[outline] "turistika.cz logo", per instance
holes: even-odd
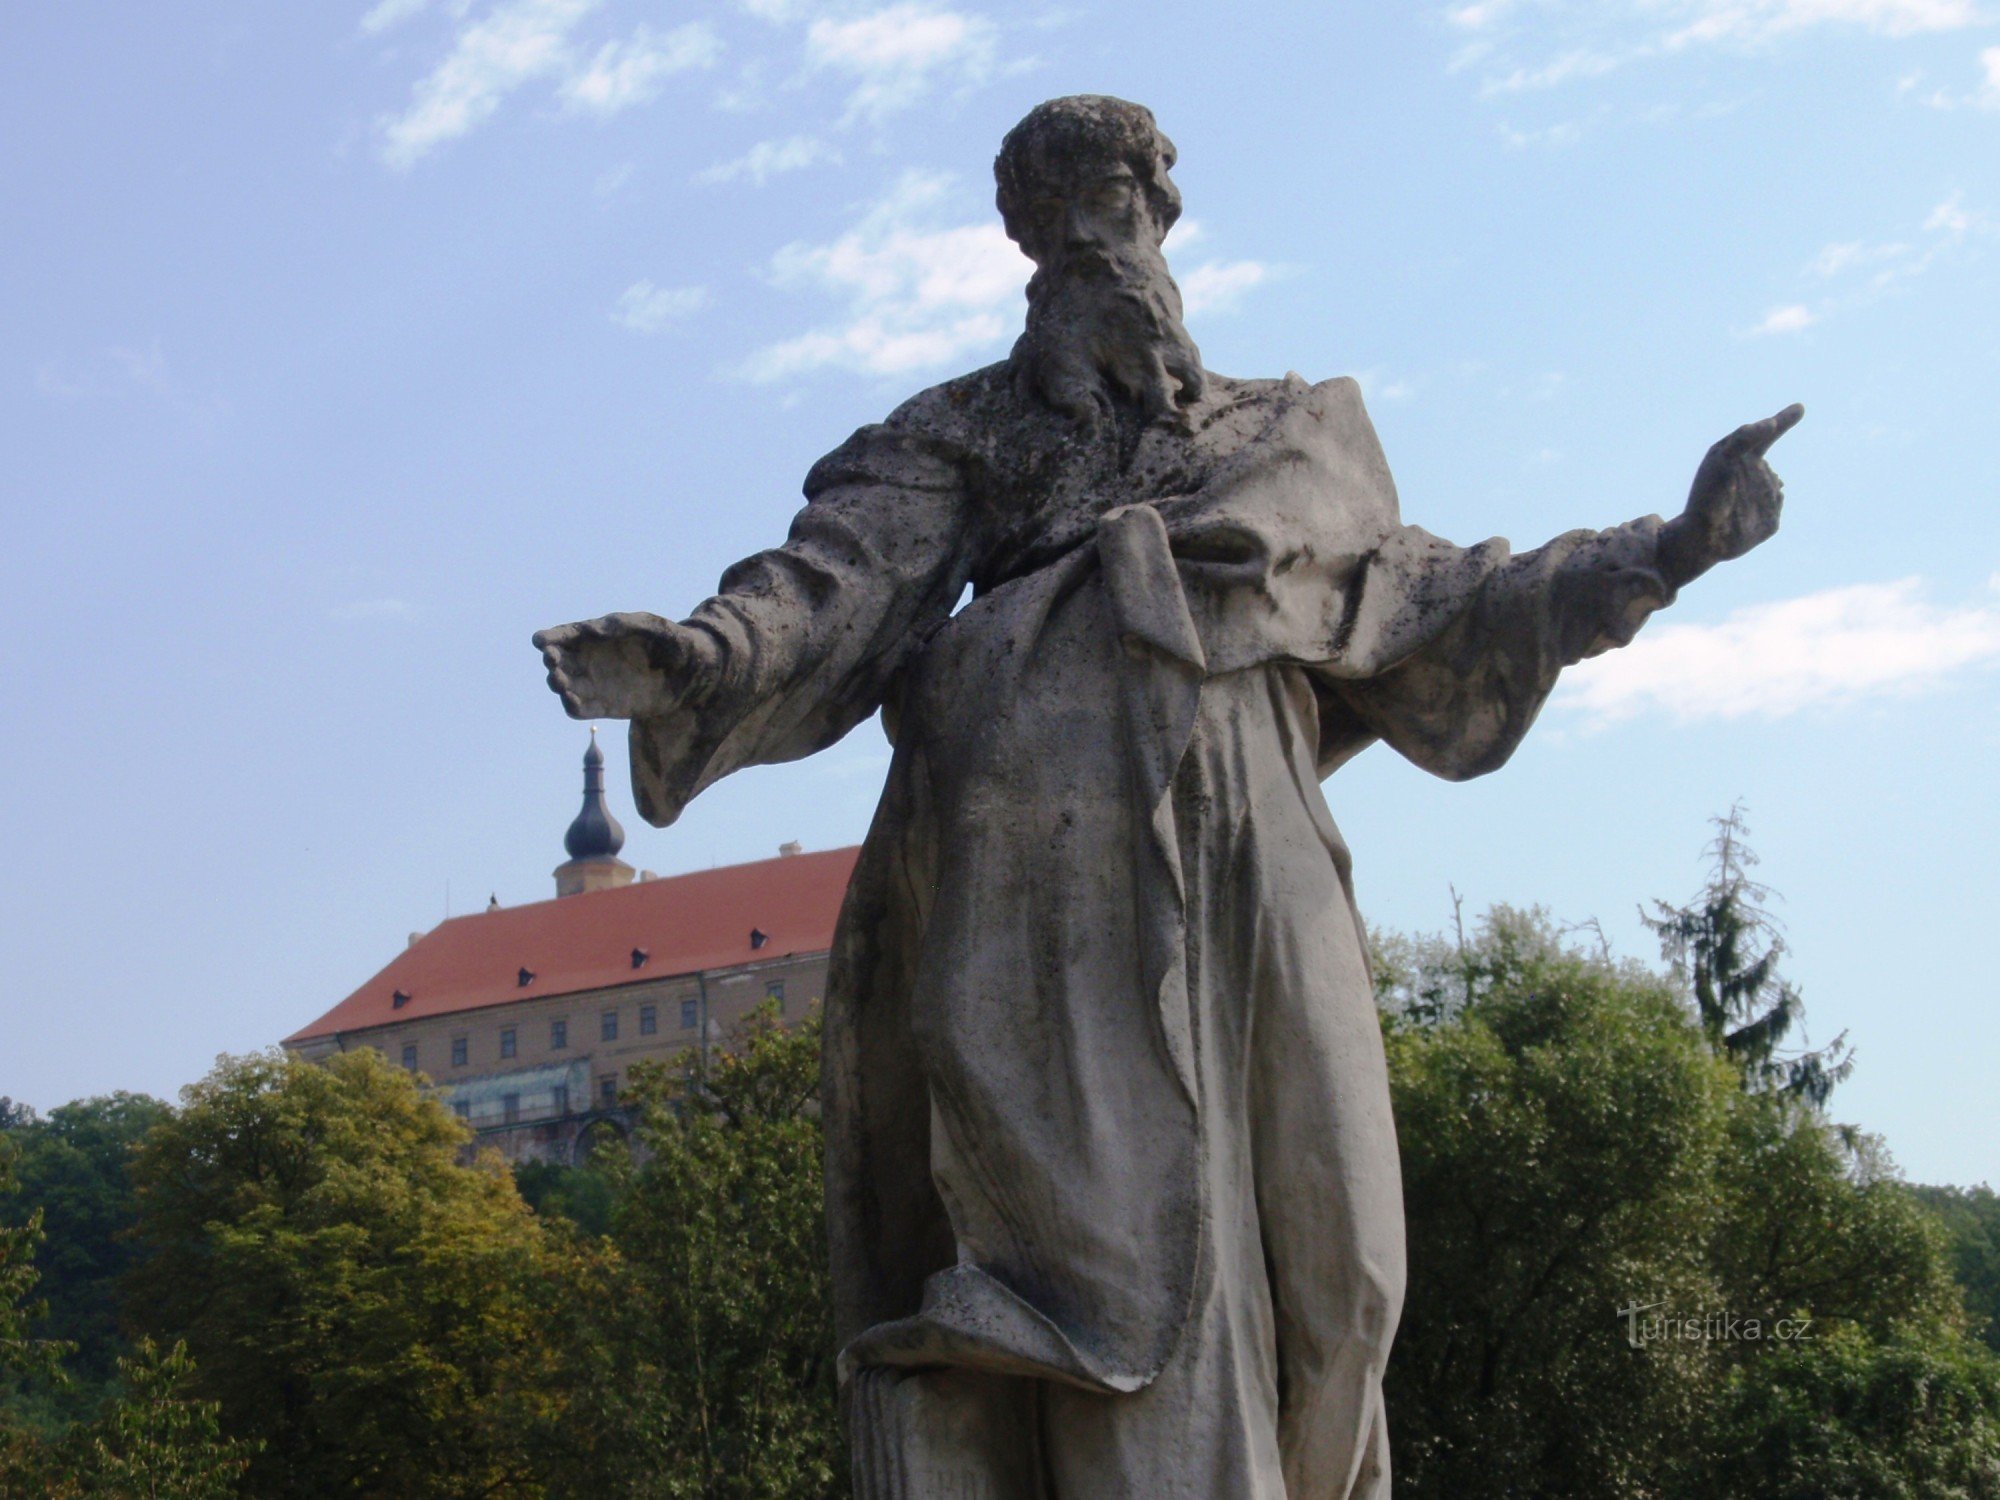
[[[1805,1316],[1768,1320],[1719,1311],[1685,1315],[1661,1311],[1669,1305],[1667,1300],[1618,1308],[1618,1316],[1625,1321],[1627,1341],[1633,1349],[1661,1343],[1792,1342],[1812,1338],[1813,1318]]]

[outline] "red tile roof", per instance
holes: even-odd
[[[285,1039],[288,1043],[518,1001],[613,987],[672,975],[717,970],[830,949],[836,917],[859,851],[849,847],[730,866],[450,919],[420,938],[327,1014]],[[633,968],[633,949],[649,953],[643,968]],[[769,936],[761,948],[752,948],[752,928]],[[400,1009],[393,1004],[398,990],[410,997]],[[532,982],[519,984],[520,971],[532,971]]]

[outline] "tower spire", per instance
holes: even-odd
[[[617,858],[625,839],[624,830],[606,806],[604,783],[604,757],[592,727],[591,738],[583,758],[584,782],[582,807],[566,831],[564,844],[570,858],[554,871],[559,897],[621,886],[633,880],[634,870]]]

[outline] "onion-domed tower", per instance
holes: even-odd
[[[594,728],[584,758],[584,792],[582,808],[566,832],[564,842],[570,858],[554,870],[558,897],[620,887],[634,880],[634,869],[616,857],[624,845],[624,830],[605,805],[603,759]]]

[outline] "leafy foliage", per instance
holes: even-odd
[[[1416,1495],[1646,1496],[1662,1436],[1689,1431],[1700,1408],[1704,1373],[1696,1353],[1678,1346],[1638,1360],[1625,1342],[1619,1308],[1664,1299],[1699,1307],[1717,1295],[1702,1245],[1718,1211],[1711,1178],[1735,1089],[1658,979],[1641,985],[1564,948],[1544,920],[1495,912],[1471,954],[1485,982],[1450,1022],[1391,1025],[1388,1043],[1409,1218],[1410,1282],[1403,1325],[1388,1376],[1401,1493]]]
[[[99,1497],[103,1500],[229,1500],[245,1467],[243,1447],[220,1438],[214,1405],[184,1399],[182,1390],[193,1368],[180,1344],[164,1355],[148,1342],[131,1358],[117,1360],[120,1394],[94,1422],[51,1433],[9,1420],[10,1411],[0,1407],[0,1500],[71,1500],[75,1497]],[[27,1336],[26,1324],[42,1310],[25,1303],[37,1276],[30,1259],[40,1238],[38,1209],[17,1226],[0,1231],[0,1374],[28,1374],[61,1384],[60,1358],[72,1346]],[[0,1136],[0,1194],[13,1192],[13,1143]]]
[[[216,1403],[191,1398],[187,1393],[195,1368],[183,1344],[164,1351],[142,1338],[133,1355],[117,1359],[118,1394],[93,1422],[75,1428],[34,1456],[26,1471],[46,1500],[229,1500],[237,1495],[252,1446],[222,1437]]]
[[[1955,1370],[1966,1353],[1941,1230],[1855,1138],[1790,1091],[1748,1091],[1667,982],[1571,947],[1544,917],[1496,911],[1451,964],[1480,982],[1444,1021],[1423,1001],[1387,1015],[1389,1055],[1404,1167],[1412,1281],[1389,1379],[1401,1494],[1418,1497],[1490,1494],[1570,1500],[1739,1494],[1710,1467],[1717,1410],[1750,1411],[1751,1376],[1777,1346],[1730,1330],[1787,1324],[1854,1349],[1924,1349]],[[1707,1332],[1633,1343],[1635,1308]],[[1912,1447],[1909,1475],[1928,1472]],[[1826,1422],[1847,1420],[1822,1402]]]
[[[48,1399],[51,1418],[86,1415],[103,1396],[129,1346],[117,1321],[117,1285],[134,1263],[134,1249],[125,1234],[135,1213],[127,1166],[136,1143],[171,1111],[165,1103],[145,1095],[120,1093],[65,1104],[41,1119],[28,1114],[3,1128],[17,1149],[22,1202],[35,1204],[46,1239],[36,1257],[46,1309],[40,1331],[76,1346],[65,1364],[66,1382],[60,1389],[38,1382],[35,1396]],[[0,1222],[21,1223],[23,1211],[0,1204]]]
[[[601,1237],[609,1233],[618,1189],[618,1175],[591,1162],[578,1166],[532,1161],[514,1163],[513,1172],[516,1186],[524,1201],[541,1217],[563,1219],[587,1236]]]
[[[2000,1500],[2000,1358],[1971,1341],[1907,1337],[1879,1343],[1852,1331],[1778,1350],[1731,1373],[1702,1444],[1713,1457],[1712,1493],[1742,1500]]]
[[[820,1029],[815,1017],[787,1033],[767,1006],[727,1051],[641,1074],[634,1083],[644,1164],[626,1171],[613,1221],[616,1300],[591,1308],[594,1361],[587,1390],[575,1399],[592,1461],[576,1467],[577,1493],[712,1500],[817,1500],[847,1492],[836,1414],[818,1100]]]
[[[0,1227],[0,1382],[10,1377],[54,1374],[66,1346],[32,1336],[31,1326],[44,1307],[28,1300],[35,1290],[40,1276],[33,1259],[43,1237],[41,1209],[29,1210],[14,1227]],[[0,1135],[0,1202],[16,1193],[15,1146]]]
[[[1939,1217],[1948,1239],[1956,1277],[1964,1293],[1973,1331],[1996,1351],[2000,1353],[2000,1195],[1984,1185],[1972,1188],[1917,1186],[1908,1189],[1919,1202]]]
[[[317,1066],[275,1053],[223,1060],[145,1140],[134,1164],[142,1261],[127,1285],[136,1319],[149,1329],[185,1340],[196,1361],[195,1391],[219,1404],[223,1430],[258,1445],[246,1484],[251,1493],[293,1496],[471,1497],[542,1494],[534,1478],[536,1441],[559,1416],[547,1392],[557,1381],[549,1329],[569,1313],[576,1265],[564,1242],[544,1235],[497,1158],[461,1163],[467,1132],[406,1074],[364,1048]]]

